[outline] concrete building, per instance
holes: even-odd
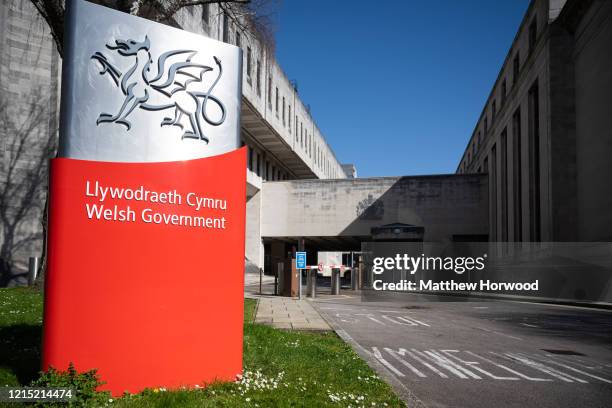
[[[359,250],[364,242],[394,240],[442,242],[507,241],[609,241],[612,237],[612,193],[606,176],[612,175],[612,55],[608,50],[612,40],[612,2],[593,0],[532,0],[460,162],[455,175],[358,179],[354,165],[341,165],[315,123],[309,109],[261,40],[243,31],[214,5],[187,7],[176,14],[173,24],[184,29],[237,45],[244,49],[241,141],[248,147],[246,260],[247,270],[265,269],[270,274],[281,261],[288,267],[293,252],[301,246],[313,253],[320,250]],[[9,100],[6,116],[17,124],[1,128],[3,157],[0,211],[2,219],[2,257],[5,269],[25,270],[27,257],[41,255],[43,231],[40,223],[46,187],[46,161],[55,147],[40,142],[56,140],[59,58],[45,26],[29,2],[13,1],[1,2],[0,82],[3,98]],[[27,135],[27,148],[14,148],[17,134]],[[34,92],[41,93],[30,110],[26,97]],[[33,122],[37,131],[15,132]],[[42,112],[46,112],[32,121],[28,112]],[[40,53],[40,63],[32,59]],[[23,202],[28,211],[18,209]]]
[[[41,256],[44,232],[41,223],[47,187],[47,160],[54,156],[56,150],[61,61],[47,25],[29,1],[5,0],[0,3],[0,65],[1,113],[5,124],[0,127],[0,147],[3,162],[0,168],[0,217],[2,221],[0,255],[2,262],[2,276],[6,277],[0,286],[9,284],[16,274],[20,283],[24,281],[29,256]],[[240,29],[235,22],[222,13],[216,4],[203,6],[191,6],[179,10],[171,24],[183,29],[239,46],[243,49],[242,143],[248,147],[247,190],[247,221],[246,258],[249,264],[257,268],[263,266],[263,245],[260,234],[261,194],[262,184],[267,181],[306,179],[332,179],[348,177],[310,113],[310,108],[300,99],[297,89],[284,73],[264,44],[257,36]]]
[[[271,273],[278,262],[287,262],[300,240],[308,254],[308,265],[317,264],[316,251],[360,251],[363,243],[377,240],[394,241],[402,240],[450,243],[455,242],[474,242],[486,240],[488,228],[487,210],[488,204],[487,175],[471,174],[467,175],[451,175],[391,177],[333,180],[302,180],[267,183],[263,185],[261,234],[266,250],[266,270]],[[382,229],[388,230],[388,235],[378,238]],[[418,231],[417,235],[408,236],[406,232]]]
[[[457,169],[458,174],[489,173],[489,236],[491,241],[612,241],[612,191],[609,180],[612,173],[612,92],[612,2],[595,0],[534,0],[530,4],[476,125]]]
[[[2,164],[0,168],[0,287],[10,283],[11,275],[22,274],[27,268],[28,257],[41,255],[43,236],[41,219],[45,203],[47,180],[47,159],[53,155],[57,139],[58,95],[58,80],[60,69],[60,59],[50,35],[50,30],[31,3],[14,0],[3,0],[0,4],[0,150]]]
[[[287,77],[263,43],[254,35],[245,32],[220,11],[217,5],[191,7],[181,10],[176,17],[178,25],[184,29],[239,46],[243,49],[243,60],[242,141],[248,147],[247,192],[246,259],[249,266],[259,268],[264,266],[264,247],[261,235],[262,198],[261,191],[263,183],[285,180],[312,179],[342,179],[348,176],[310,114],[310,108],[300,98],[296,87]]]

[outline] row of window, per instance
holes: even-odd
[[[464,157],[461,167],[462,172],[471,165],[472,161],[476,156],[479,148],[483,141],[483,134],[485,138],[490,129],[488,120],[490,116],[486,107],[484,111],[483,125],[482,130],[480,128],[473,136]],[[532,20],[528,30],[528,52],[530,56],[533,52],[537,41],[537,13]],[[516,85],[521,72],[521,66],[520,51],[516,49],[512,64],[512,87]],[[500,87],[500,105],[499,110],[504,107],[507,99],[508,90],[507,83],[507,79],[503,78]],[[498,110],[496,97],[494,97],[491,104],[491,128],[495,121]]]
[[[540,172],[539,92],[537,79],[529,89],[527,100],[527,140],[522,134],[521,109],[520,104],[512,115],[511,133],[509,137],[507,126],[503,128],[497,140],[493,143],[489,152],[483,159],[482,165],[478,167],[477,172],[487,172],[489,176],[490,212],[491,238],[495,241],[507,242],[511,237],[513,241],[520,241],[524,239],[534,241],[541,241],[542,237],[541,233]],[[527,194],[526,202],[529,210],[528,231],[523,231],[523,193]],[[513,224],[510,226],[510,212],[513,212]],[[523,146],[525,142],[526,155],[523,154]],[[512,174],[512,183],[508,183],[510,174]],[[527,157],[527,162],[523,164],[523,157]],[[523,187],[525,182],[529,185]]]
[[[278,181],[291,179],[290,178],[289,174],[265,158],[264,154],[256,150],[251,146],[247,144],[248,154],[247,166],[250,171],[255,172],[258,176],[267,181]]]
[[[270,110],[274,109],[276,117],[281,120],[283,128],[285,126],[290,134],[293,132],[292,119],[295,115],[295,140],[300,146],[303,151],[313,160],[315,165],[326,175],[332,177],[337,177],[338,175],[324,151],[318,145],[311,131],[310,134],[297,114],[292,115],[292,105],[288,103],[285,96],[281,96],[278,86],[274,86],[272,75],[269,75],[267,79],[267,103]],[[246,52],[246,80],[249,85],[252,85],[253,64],[253,53],[251,47],[247,45]],[[255,88],[257,96],[261,98],[261,63],[260,59],[256,59],[255,64]],[[228,42],[229,38],[229,19],[224,14],[223,41]],[[235,45],[242,48],[242,39],[241,32],[237,30],[235,33]]]

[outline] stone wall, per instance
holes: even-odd
[[[0,151],[2,159],[0,170],[0,286],[19,284],[25,282],[28,258],[34,256],[41,256],[43,239],[42,217],[46,196],[48,159],[54,155],[57,135],[58,89],[59,56],[46,24],[29,1],[9,0],[0,3],[0,124]]]
[[[334,180],[307,180],[264,183],[262,188],[261,237],[334,237],[338,236],[369,237],[372,227],[395,223],[410,224],[425,227],[424,241],[449,241],[455,236],[471,236],[483,238],[488,232],[487,175],[442,175],[435,176],[392,177]]]

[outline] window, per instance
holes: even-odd
[[[477,151],[477,143],[475,139],[472,144],[472,155],[475,156]]]
[[[507,129],[505,128],[502,133],[500,139],[501,148],[500,157],[501,199],[501,239],[504,243],[508,241],[508,191],[507,158]]]
[[[277,180],[276,179],[276,170],[274,166],[272,166],[271,179],[273,181]]]
[[[495,99],[492,103],[492,124],[495,120],[496,114],[496,103]]]
[[[260,60],[257,60],[256,65],[256,91],[258,96],[261,96],[261,64]]]
[[[507,83],[505,78],[502,82],[501,89],[501,104],[504,105],[506,100],[507,92]]]
[[[488,129],[488,117],[485,116],[484,121],[484,130],[485,134],[487,133]]]
[[[268,79],[268,104],[271,110],[272,104],[272,80],[271,75]]]
[[[313,140],[313,136],[314,135],[310,134],[309,141],[309,156],[312,157],[312,148]]]
[[[530,54],[534,51],[536,42],[537,40],[537,14],[533,19],[529,27],[529,54]]]
[[[235,43],[237,47],[241,47],[241,37],[240,32],[236,31],[235,36]]]
[[[209,23],[209,19],[210,13],[209,4],[204,4],[202,7],[202,22],[206,25],[210,24]]]
[[[522,241],[522,179],[521,168],[522,164],[521,151],[521,123],[520,106],[514,113],[512,121],[513,147],[513,186],[514,208],[514,241]]]
[[[296,126],[295,133],[295,140],[297,143],[298,139],[298,123],[299,121],[297,116],[296,114],[295,123],[295,128]]]
[[[277,86],[275,89],[275,107],[276,115],[278,118],[279,108],[279,90]]]
[[[227,14],[224,13],[223,16],[223,23],[222,40],[227,43],[229,40],[229,19],[227,15]]]
[[[292,121],[291,123],[292,115],[292,111],[291,106],[289,103],[288,110],[288,129],[290,134],[292,130]]]
[[[251,49],[250,47],[247,47],[247,62],[246,66],[247,72],[247,81],[250,85],[251,83],[252,61],[252,56]]]
[[[520,71],[520,56],[518,50],[513,61],[513,85],[516,85]]]
[[[303,123],[304,122],[300,123],[300,146],[303,147]]]
[[[283,97],[282,100],[282,121],[284,127],[285,125],[285,105],[286,107],[285,101],[285,97]]]
[[[489,178],[490,204],[490,226],[492,241],[497,242],[498,241],[497,234],[497,202],[498,204],[497,195],[497,167],[496,146],[495,143],[492,147],[490,155],[491,159],[491,167],[489,172],[490,176]]]
[[[248,169],[251,171],[253,171],[253,148],[250,146],[248,146]]]
[[[270,162],[268,161],[266,161],[265,172],[265,180],[268,181],[270,180],[270,175],[271,177],[270,170]]]
[[[529,142],[529,168],[530,180],[529,184],[530,204],[530,241],[541,242],[541,220],[540,197],[540,184],[539,125],[539,94],[537,80],[529,90],[528,97],[528,120]]]
[[[257,176],[260,176],[261,178],[261,157],[259,153],[257,153],[257,159],[256,172]]]
[[[478,145],[480,146],[482,143],[482,138],[481,133],[479,130],[477,134]]]

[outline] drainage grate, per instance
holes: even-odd
[[[586,355],[572,350],[550,349],[540,349],[542,350],[552,354],[563,355],[564,355],[585,356]]]

